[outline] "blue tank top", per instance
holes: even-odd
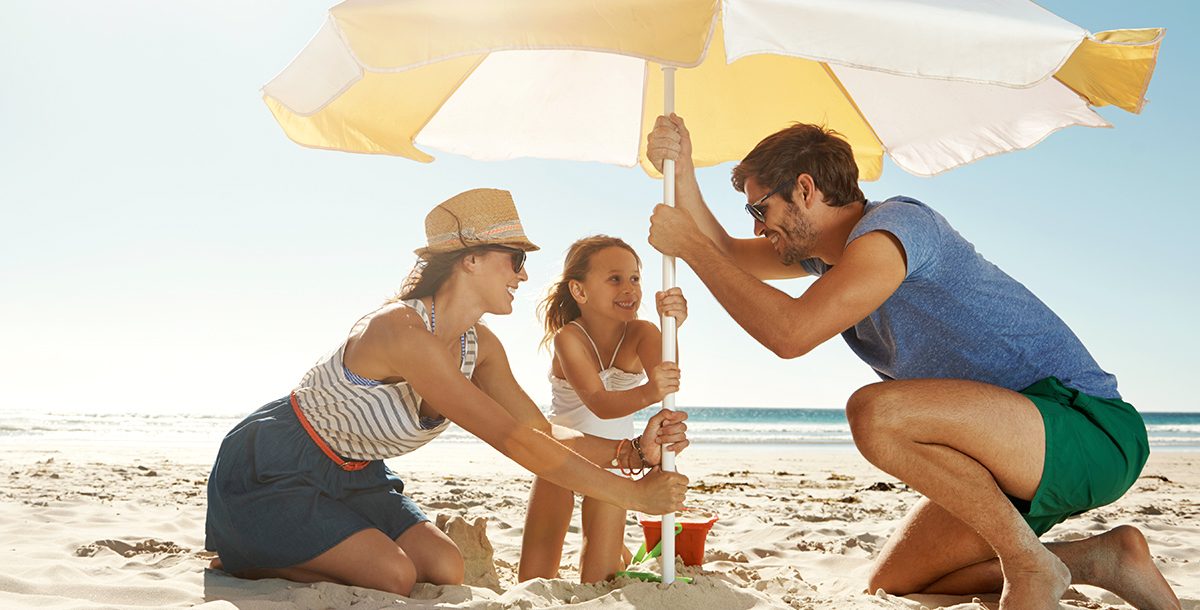
[[[847,244],[870,231],[885,231],[899,239],[907,259],[907,273],[901,285],[877,310],[841,334],[852,350],[884,379],[947,378],[974,380],[1018,391],[1046,377],[1056,376],[1064,385],[1099,398],[1120,398],[1116,378],[1101,368],[1069,327],[1028,289],[981,256],[941,215],[919,201],[905,197],[894,197],[882,202],[867,202],[863,217],[848,236]],[[809,273],[821,275],[831,268],[819,259],[808,259],[800,263]]]

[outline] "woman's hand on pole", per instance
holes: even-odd
[[[633,504],[632,508],[645,514],[658,515],[671,513],[683,510],[684,506],[683,502],[689,481],[688,477],[675,472],[664,471],[657,467],[636,482],[637,498]]]
[[[646,466],[657,466],[661,464],[662,448],[664,444],[670,450],[678,454],[690,444],[686,434],[687,426],[685,422],[688,416],[685,411],[674,411],[663,409],[649,420],[640,439],[640,443],[647,462]]]

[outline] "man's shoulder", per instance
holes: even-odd
[[[864,208],[863,216],[856,225],[851,234],[851,240],[871,231],[908,227],[925,227],[931,230],[938,230],[945,222],[934,210],[924,203],[911,197],[895,196],[885,200],[868,202]]]
[[[932,208],[923,202],[914,198],[905,196],[895,196],[879,201],[868,201],[864,208],[864,218],[882,215],[904,217],[912,216],[917,217],[932,217],[937,215]]]
[[[907,196],[895,196],[882,201],[868,202],[862,217],[848,236],[847,244],[872,232],[886,232],[899,242],[904,253],[910,274],[931,268],[942,256],[941,252],[947,245],[946,237],[954,232],[939,215],[923,202]]]

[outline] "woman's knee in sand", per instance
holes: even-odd
[[[420,574],[420,581],[438,585],[458,585],[463,584],[465,576],[465,560],[459,549],[452,542],[448,548],[440,549],[431,560],[421,567]]]

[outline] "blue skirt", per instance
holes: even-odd
[[[378,459],[360,471],[344,471],[319,449],[298,421],[287,396],[267,404],[246,418],[224,438],[208,482],[208,503],[206,525],[206,548],[218,553],[226,571],[235,573],[254,568],[280,568],[293,566],[313,559],[359,531],[376,528],[393,540],[411,527],[429,519],[403,492],[404,483]]]

